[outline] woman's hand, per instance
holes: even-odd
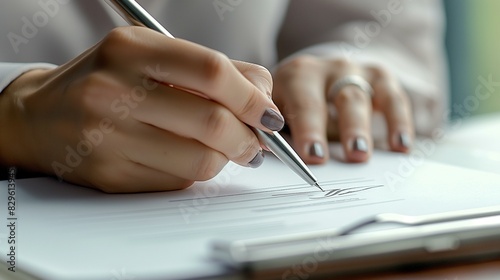
[[[271,100],[272,81],[269,72],[260,66],[230,60],[220,53],[180,39],[173,40],[156,32],[140,27],[116,28],[101,42],[67,64],[52,70],[36,70],[26,73],[13,82],[3,93],[0,100],[1,123],[9,126],[7,135],[0,137],[0,148],[4,163],[56,175],[64,180],[110,192],[128,192],[173,190],[187,187],[197,180],[207,180],[216,175],[229,160],[245,166],[258,167],[264,160],[259,140],[248,126],[268,131],[281,129],[284,123],[283,118]],[[7,149],[9,143],[16,143],[17,148]]]
[[[275,70],[273,97],[276,103],[283,112],[291,133],[294,148],[306,162],[316,164],[325,162],[329,158],[327,139],[334,140],[340,138],[347,162],[363,162],[369,159],[373,144],[371,126],[372,110],[380,111],[385,118],[388,130],[388,143],[391,150],[399,152],[408,152],[410,148],[414,134],[410,105],[407,95],[393,75],[382,68],[377,66],[360,65],[353,62],[340,59],[327,59],[310,56],[298,56],[285,61]],[[356,76],[355,80],[361,78],[361,83],[348,83],[349,76]],[[328,108],[334,108],[333,113]],[[372,90],[373,96],[369,95]]]

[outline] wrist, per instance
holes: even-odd
[[[30,127],[28,113],[24,104],[26,98],[35,93],[46,79],[46,74],[49,70],[36,69],[27,72],[21,75],[6,87],[0,94],[0,166],[18,166],[33,170],[41,170],[33,158],[36,151]]]

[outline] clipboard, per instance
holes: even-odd
[[[351,234],[356,230],[372,224],[386,223],[375,217],[344,229],[269,238],[218,241],[213,245],[214,258],[237,270],[241,270],[248,279],[311,279],[358,274],[433,265],[442,265],[457,262],[467,262],[485,258],[500,258],[500,207],[492,207],[424,216],[406,217],[412,219],[414,225],[401,228],[380,230],[355,234]],[[390,216],[395,214],[382,214],[382,216]]]

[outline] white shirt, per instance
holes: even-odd
[[[411,98],[417,132],[428,134],[438,124],[444,121],[443,112],[447,105],[447,77],[445,69],[444,40],[444,17],[441,2],[433,0],[271,0],[205,0],[144,0],[139,2],[175,36],[193,41],[225,53],[231,58],[257,63],[271,68],[283,58],[299,53],[306,53],[329,57],[342,57],[365,63],[375,63],[383,65],[397,75]],[[30,64],[36,62],[46,62],[57,65],[63,64],[98,42],[116,25],[127,25],[104,1],[94,0],[19,0],[15,1],[3,1],[0,11],[0,62],[30,63],[25,65],[0,63],[0,91],[19,75],[29,69],[44,67],[54,67],[47,64]]]

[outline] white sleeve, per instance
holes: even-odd
[[[56,65],[45,63],[5,63],[1,62],[0,65],[0,93],[13,81],[22,74],[28,71],[36,69],[51,69],[56,67]]]
[[[408,0],[342,0],[336,1],[314,0],[307,1],[291,0],[289,8],[278,39],[278,50],[280,59],[300,54],[307,54],[324,57],[344,58],[361,63],[381,65],[397,76],[408,94],[412,103],[415,127],[418,134],[430,135],[435,128],[445,123],[444,113],[448,105],[448,81],[444,43],[445,25],[445,16],[441,1],[429,0],[412,1]],[[306,21],[302,19],[304,14],[315,15]]]

